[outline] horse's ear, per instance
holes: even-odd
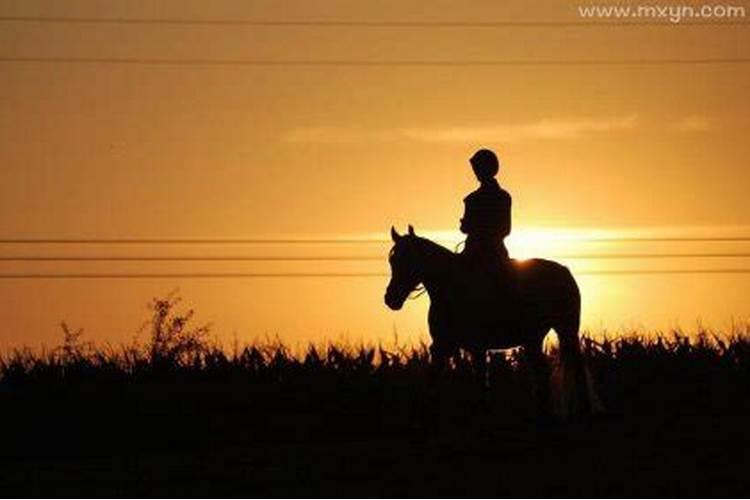
[[[391,229],[391,237],[394,243],[398,241],[401,237],[399,234],[395,229],[396,228],[392,226]]]
[[[408,234],[411,236],[415,236],[414,226],[410,225],[408,227]]]

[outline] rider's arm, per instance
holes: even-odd
[[[469,215],[470,217],[469,210],[469,206],[465,199],[464,206],[464,212],[463,216],[460,220],[460,231],[464,234],[469,234],[469,220],[470,222]]]
[[[504,198],[503,203],[501,219],[501,233],[503,237],[508,236],[511,232],[511,218],[511,208],[512,202],[511,197],[508,193]]]

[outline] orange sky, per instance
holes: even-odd
[[[750,64],[638,66],[370,67],[229,67],[0,63],[0,234],[5,238],[84,237],[105,238],[318,237],[386,233],[391,223],[435,231],[455,230],[463,197],[475,184],[465,159],[479,146],[496,148],[504,165],[500,180],[514,196],[514,229],[602,229],[607,231],[750,234],[746,194],[750,179],[747,127]],[[528,28],[353,28],[0,23],[1,56],[229,59],[683,59],[747,57],[748,26],[692,26]],[[406,336],[424,332],[424,301],[399,315],[384,310],[381,298],[386,279],[220,281],[0,281],[1,346],[56,341],[60,319],[85,328],[94,339],[127,340],[145,317],[144,302],[177,287],[222,336],[251,337],[273,332],[291,340],[337,336],[390,337],[394,326]],[[0,2],[0,15],[198,19],[465,21],[486,20],[577,21],[573,2],[501,2],[413,1],[180,1],[107,3],[67,1]],[[748,275],[579,277],[584,293],[584,317],[589,327],[693,325],[700,316],[716,324],[748,317]],[[312,264],[85,264],[2,264],[2,272],[60,271],[309,270]],[[719,261],[625,262],[567,262],[575,269],[748,267],[748,258]],[[750,246],[594,247],[571,243],[561,253],[750,250]],[[179,254],[208,252],[200,248],[108,248],[64,248],[69,254]],[[387,247],[314,249],[218,248],[216,254],[299,252],[387,254]],[[2,247],[3,254],[61,254],[61,247]],[[384,263],[326,264],[323,269],[385,271]],[[549,243],[522,250],[553,258]]]

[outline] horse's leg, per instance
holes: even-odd
[[[591,413],[591,405],[583,357],[580,347],[580,343],[578,335],[578,320],[554,328],[558,334],[560,357],[560,409],[562,416],[566,418],[578,415]]]
[[[431,361],[431,379],[433,382],[437,380],[437,378],[445,372],[450,358],[453,353],[452,347],[443,341],[434,340],[430,347]]]
[[[485,393],[489,390],[489,376],[487,358],[487,351],[484,349],[476,349],[471,351],[474,374],[478,384],[482,388]]]
[[[446,371],[450,357],[454,355],[457,348],[451,340],[451,336],[456,334],[452,330],[452,326],[445,306],[435,302],[431,302],[428,312],[428,324],[431,337],[433,341],[430,347],[431,361],[431,378],[433,382]]]
[[[417,418],[419,429],[418,435],[429,434],[436,431],[440,426],[441,388],[440,380],[447,370],[451,356],[455,354],[455,350],[451,344],[433,336],[433,342],[430,347],[431,362],[428,371],[427,389],[425,393],[414,399],[420,402],[417,407]]]
[[[481,349],[476,349],[472,351],[472,362],[474,375],[477,387],[480,389],[481,393],[479,402],[482,409],[489,410],[490,406],[490,385],[488,365],[488,352],[483,348]]]
[[[552,409],[550,393],[550,372],[549,365],[543,351],[543,342],[545,334],[541,332],[535,332],[534,339],[524,344],[524,355],[529,366],[531,375],[531,383],[532,395],[537,415],[542,418],[549,417],[552,413]]]

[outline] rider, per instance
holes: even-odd
[[[495,177],[499,171],[499,162],[495,153],[487,149],[480,149],[470,159],[470,163],[475,174],[480,183],[480,187],[464,198],[465,209],[461,222],[460,230],[467,235],[463,254],[486,269],[485,265],[493,269],[504,269],[509,257],[504,240],[511,232],[511,197],[509,193],[500,187]]]

